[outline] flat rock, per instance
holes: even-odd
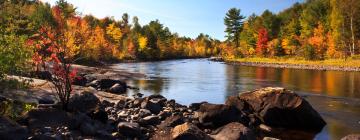
[[[214,138],[216,140],[254,140],[256,139],[255,135],[253,131],[242,124],[237,122],[232,122],[222,127],[217,130],[217,134],[211,137]]]

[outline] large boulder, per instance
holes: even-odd
[[[252,110],[255,115],[265,124],[272,127],[277,127],[294,129],[309,130],[318,132],[322,130],[326,123],[322,118],[317,111],[315,111],[309,103],[304,99],[298,95],[291,91],[283,88],[277,88],[269,87],[267,88],[259,89],[252,92],[241,93],[239,96],[239,104],[237,108],[241,109]],[[243,105],[249,105],[249,109]]]
[[[234,107],[232,106],[216,104],[205,103],[200,106],[200,107],[195,113],[195,117],[197,117],[202,126],[209,127],[214,127],[216,128],[232,122],[241,121],[239,122],[245,121],[244,117],[246,116],[241,115],[241,112]],[[246,124],[248,123],[246,122],[245,122]]]
[[[172,131],[172,139],[177,140],[211,140],[212,138],[206,134],[206,133],[202,131],[197,127],[195,125],[188,123],[184,123],[186,124],[179,125],[175,127]]]
[[[13,121],[8,118],[1,116],[0,117],[0,139],[3,140],[14,140],[20,139],[18,140],[25,139],[26,139],[28,133],[26,128],[20,126],[20,125]]]
[[[83,91],[83,92],[79,94],[75,94],[71,97],[69,101],[68,108],[69,110],[74,111],[86,113],[90,113],[96,110],[96,109],[99,105],[100,104],[100,100],[92,93],[87,91]]]
[[[71,119],[71,115],[65,111],[53,108],[37,108],[39,109],[35,109],[31,110],[21,118],[19,122],[24,125],[26,125],[28,126],[30,130],[37,129],[45,127],[53,127],[53,128],[61,126],[68,126],[70,123]]]
[[[215,139],[216,140],[254,140],[256,139],[255,135],[253,131],[242,124],[237,122],[232,122],[216,130],[216,134],[211,137]]]

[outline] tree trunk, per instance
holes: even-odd
[[[351,36],[352,40],[352,48],[351,55],[353,56],[355,52],[355,37],[354,33],[353,20],[353,14],[351,14],[350,21],[351,34],[352,38]]]

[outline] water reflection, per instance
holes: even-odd
[[[129,91],[128,94],[140,92],[146,95],[155,94],[161,94],[182,104],[189,104],[195,102],[207,101],[213,103],[223,103],[229,95],[236,95],[240,92],[247,91],[262,87],[275,86],[285,87],[294,91],[308,95],[317,95],[306,97],[309,101],[324,117],[328,123],[327,127],[318,135],[316,139],[337,139],[351,132],[356,132],[360,133],[360,126],[359,121],[360,117],[360,72],[321,71],[311,70],[282,69],[258,67],[251,67],[228,65],[221,63],[208,61],[204,59],[199,59],[195,60],[180,60],[156,62],[116,64],[113,68],[146,74],[150,78],[136,80],[127,82],[132,86],[139,87],[141,91]]]

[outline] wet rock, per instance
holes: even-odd
[[[104,89],[108,89],[115,85],[116,84],[118,84],[122,86],[123,87],[127,87],[126,83],[119,80],[107,79],[102,79],[98,81],[99,85],[98,84],[98,88]]]
[[[360,134],[352,134],[348,135],[342,138],[341,140],[360,140]]]
[[[206,127],[214,127],[216,128],[222,126],[231,122],[242,121],[244,120],[242,115],[241,114],[235,107],[226,105],[214,104],[205,103],[200,106],[200,109],[195,112],[195,117],[197,117],[202,125]],[[244,124],[249,124],[246,122],[244,122]]]
[[[120,122],[117,127],[118,128],[118,132],[122,134],[123,135],[131,137],[139,137],[141,135],[141,131],[140,127],[138,123],[137,123],[121,122]]]
[[[237,122],[232,122],[218,129],[216,134],[213,136],[211,137],[214,138],[216,140],[254,140],[256,139],[255,135],[253,131],[242,124]]]
[[[189,107],[192,111],[196,111],[196,110],[200,109],[200,106],[205,103],[209,103],[207,102],[202,102],[198,103],[193,103],[189,105]]]
[[[87,113],[89,113],[93,111],[99,106],[100,102],[100,101],[94,94],[90,92],[85,91],[79,94],[75,94],[70,98],[68,106],[68,109],[72,111],[77,111]]]
[[[275,88],[269,87],[250,92],[240,94],[239,99],[246,102],[251,107],[254,112],[263,122],[265,124],[272,127],[277,127],[298,129],[315,131],[319,133],[326,124],[326,123],[322,118],[317,111],[315,111],[309,103],[304,99],[293,92],[282,88]]]
[[[152,115],[153,116],[148,116],[141,119],[140,118],[139,124],[142,125],[155,125],[161,122],[160,121],[160,120],[158,116]]]
[[[148,98],[149,100],[154,99],[166,99],[164,96],[156,94],[155,94],[148,96]]]
[[[175,140],[211,140],[212,138],[198,128],[196,126],[189,123],[184,123],[186,124],[179,125],[175,127],[172,131],[172,138]]]
[[[137,98],[141,98],[145,95],[141,93],[137,93],[133,95],[133,97]]]
[[[118,83],[114,84],[111,88],[110,86],[109,90],[107,90],[108,92],[113,93],[120,94],[126,92],[126,84],[124,85],[122,85]]]
[[[1,116],[0,117],[0,139],[3,140],[24,139],[28,138],[27,137],[28,132],[26,128],[20,126],[20,125],[13,121],[8,118]]]
[[[172,107],[173,109],[176,105],[176,101],[172,99],[167,101],[166,102],[166,106],[168,107]]]
[[[141,108],[143,109],[147,109],[151,111],[151,113],[156,114],[158,114],[162,109],[161,105],[159,103],[155,103],[151,101],[147,100],[143,101],[141,104]]]

